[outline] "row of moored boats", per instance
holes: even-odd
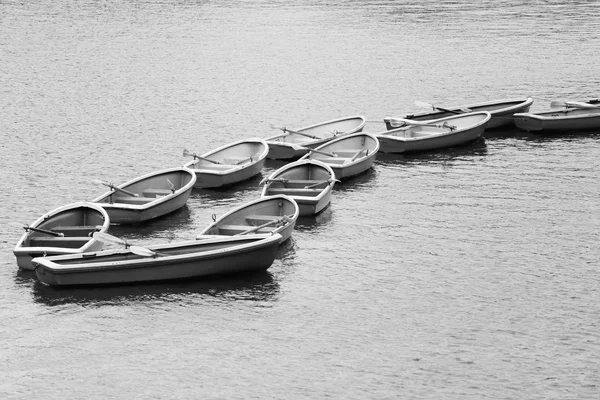
[[[330,204],[333,187],[337,182],[362,174],[373,166],[378,152],[397,153],[427,151],[464,144],[476,140],[488,129],[514,125],[525,130],[543,132],[600,129],[600,100],[552,102],[553,111],[534,114],[529,112],[533,98],[494,101],[453,107],[441,107],[421,102],[415,104],[431,108],[429,112],[384,119],[386,130],[376,134],[362,132],[367,120],[361,116],[341,118],[293,130],[282,127],[280,134],[262,139],[257,138],[240,140],[202,154],[184,150],[183,155],[192,159],[183,166],[159,170],[117,185],[101,180],[94,181],[108,187],[108,191],[91,201],[68,204],[51,211],[25,227],[25,232],[14,249],[19,269],[34,270],[40,281],[49,285],[80,285],[124,283],[186,278],[267,269],[273,264],[279,245],[289,239],[299,217],[319,214]],[[146,246],[129,243],[108,233],[111,224],[139,224],[168,214],[184,206],[194,188],[206,189],[230,186],[260,174],[267,158],[290,161],[261,181],[261,197],[242,205],[217,218],[200,232],[194,240]]]

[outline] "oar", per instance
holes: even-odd
[[[210,160],[210,159],[203,157],[191,152],[186,149],[183,150],[183,155],[186,156],[191,156],[195,158],[193,159],[198,159],[206,161],[211,163],[218,164],[222,164],[218,161]]]
[[[265,178],[258,184],[261,185],[272,182],[280,182],[285,183],[289,181],[289,179],[283,178],[277,178],[273,179]]]
[[[414,101],[415,105],[425,108],[431,108],[434,110],[438,110],[455,114],[460,114],[464,112],[469,112],[472,110],[466,109],[462,109],[459,111],[446,108],[443,108],[435,105],[420,101]]]
[[[552,101],[550,105],[551,108],[560,108],[564,107],[569,108],[594,109],[596,109],[600,108],[600,106],[582,102],[574,101],[564,101],[566,102],[558,101]]]
[[[365,149],[361,149],[359,150],[355,153],[351,159],[351,161],[354,161],[359,155],[365,151]]]
[[[37,228],[26,225],[22,225],[17,223],[10,222],[9,224],[16,227],[21,227],[26,231],[33,231],[50,235],[58,237],[64,237],[64,234],[61,232],[55,232],[53,231],[40,228]]]
[[[304,189],[308,189],[313,188],[324,183],[326,183],[328,184],[332,182],[340,182],[340,180],[336,179],[330,179],[326,180],[320,181],[310,185],[305,186]]]
[[[134,245],[129,245],[126,241],[112,235],[106,233],[98,232],[94,232],[92,236],[97,240],[104,242],[118,245],[122,245],[133,253],[140,256],[147,257],[155,257],[159,255],[165,255],[140,246]]]
[[[169,186],[171,191],[173,192],[171,193],[175,193],[176,189],[175,185],[167,178],[167,182]]]
[[[282,216],[284,217],[278,219],[267,222],[257,226],[255,226],[247,230],[242,232],[235,235],[233,236],[243,235],[257,231],[263,228],[274,224],[278,224],[282,222],[287,223],[291,217],[289,216]]]
[[[284,127],[279,127],[272,125],[271,126],[272,128],[282,130],[284,133],[287,132],[304,136],[314,139],[319,139],[319,137],[305,133],[292,130],[288,129]]]
[[[338,155],[334,153],[330,153],[315,149],[304,147],[302,148],[310,152],[314,152],[317,153],[331,157],[338,157]]]
[[[91,181],[94,183],[104,185],[108,187],[112,190],[120,192],[133,197],[139,197],[139,194],[120,188],[113,185],[112,183],[108,182],[99,179],[95,179]]]
[[[456,129],[456,126],[449,124],[445,121],[440,124],[429,122],[416,121],[414,120],[399,118],[390,118],[390,122],[393,126],[397,124],[398,128],[404,125],[431,126],[441,128],[448,128],[452,130]],[[399,125],[400,122],[403,125]]]

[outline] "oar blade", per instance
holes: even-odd
[[[430,108],[434,110],[437,108],[433,105],[422,101],[417,101],[419,100],[415,101],[414,100],[414,104],[418,106],[419,107],[426,108]]]
[[[115,236],[102,232],[94,232],[92,235],[93,238],[104,243],[113,244],[123,246],[127,246],[127,242]]]
[[[158,253],[144,247],[138,246],[130,246],[129,249],[131,252],[137,255],[145,257],[154,257],[158,255]]]

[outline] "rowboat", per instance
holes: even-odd
[[[488,111],[491,115],[491,119],[488,123],[486,129],[510,126],[514,124],[513,118],[513,114],[528,112],[533,102],[533,98],[529,97],[524,99],[503,99],[469,104],[465,105],[448,107],[441,107],[419,101],[414,102],[419,106],[431,108],[432,111],[422,113],[408,114],[403,118],[419,121],[438,119],[455,115],[472,112]],[[388,130],[394,129],[389,122],[384,119]]]
[[[189,197],[196,179],[195,173],[190,169],[183,167],[176,167],[153,172],[139,177],[117,186],[101,180],[96,181],[112,189],[91,201],[97,203],[106,210],[110,218],[111,223],[124,224],[136,224],[166,215],[184,206]]]
[[[103,208],[96,204],[84,202],[78,202],[59,207],[45,214],[28,226],[24,227],[26,231],[19,240],[14,250],[18,267],[25,270],[33,270],[32,259],[46,255],[77,254],[102,249],[103,243],[95,239],[90,235],[94,232],[106,232],[110,225],[109,215]]]
[[[586,102],[552,102],[552,105],[563,105],[565,109],[534,113],[519,113],[514,115],[516,127],[524,130],[541,133],[554,132],[571,132],[600,129],[600,99],[593,99]]]
[[[195,239],[203,239],[218,235],[228,235],[232,236],[243,235],[253,233],[259,234],[264,233],[280,233],[282,242],[286,241],[291,235],[299,215],[299,207],[295,200],[285,195],[275,195],[273,196],[260,198],[244,204],[230,211],[218,218],[214,217],[214,222],[201,231]]]
[[[334,172],[336,179],[343,180],[360,174],[368,170],[373,164],[380,146],[379,141],[374,134],[360,132],[340,137],[311,150],[300,159],[307,159],[318,160],[330,166]]]
[[[264,185],[262,190],[261,197],[283,194],[288,196],[295,200],[299,207],[299,216],[316,215],[326,208],[330,202],[332,189],[336,181],[334,172],[330,166],[318,160],[297,160],[297,161],[284,165],[260,183]]]
[[[216,188],[231,185],[248,179],[260,173],[264,165],[269,149],[268,143],[261,139],[243,139],[220,147],[201,155],[196,155],[184,149],[184,155],[193,156],[193,160],[183,166],[193,170],[197,178],[194,188]]]
[[[428,151],[461,145],[475,140],[482,135],[491,117],[489,111],[455,115],[435,120],[427,121],[415,121],[401,118],[389,119],[392,125],[397,124],[401,127],[377,134],[380,144],[380,152],[387,153],[402,153]]]
[[[283,134],[272,136],[265,139],[269,146],[269,152],[267,157],[271,159],[279,159],[294,160],[306,154],[308,148],[315,148],[342,135],[346,135],[362,131],[366,123],[366,119],[361,116],[353,116],[327,121],[294,130],[288,129],[284,127],[278,129],[282,130]]]
[[[264,234],[229,237],[225,236],[200,241],[196,240],[170,243],[145,247],[136,246],[72,255],[34,258],[32,261],[38,278],[42,283],[53,286],[80,285],[104,285],[192,278],[266,270],[273,264],[281,238],[279,234]]]

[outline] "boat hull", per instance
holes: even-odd
[[[249,179],[259,174],[264,166],[269,149],[268,143],[261,139],[245,139],[225,145],[203,155],[199,158],[193,160],[183,165],[196,173],[196,178],[195,188],[217,188],[229,186]]]
[[[111,224],[108,213],[101,207],[92,203],[85,203],[81,202],[66,205],[53,210],[37,219],[30,227],[40,229],[49,230],[55,232],[61,232],[64,236],[58,237],[43,233],[32,231],[28,231],[21,237],[13,251],[19,268],[25,270],[34,270],[32,259],[37,257],[68,254],[79,254],[84,252],[101,250],[103,243],[93,238],[90,234],[97,232],[105,233]]]
[[[185,205],[196,181],[196,176],[192,170],[182,167],[156,171],[134,179],[117,187],[137,194],[137,196],[129,196],[118,191],[109,191],[91,201],[103,207],[107,212],[112,223],[119,224],[139,224],[172,213]],[[169,181],[174,185],[174,191],[170,189]]]
[[[325,209],[330,203],[332,190],[335,183],[335,174],[329,165],[317,160],[299,160],[283,166],[271,174],[265,181],[261,195],[262,198],[279,194],[283,194],[288,196],[295,200],[299,208],[299,216],[303,216],[316,215]]]
[[[344,180],[356,176],[365,172],[372,167],[376,159],[380,146],[378,138],[373,134],[359,132],[354,134],[348,135],[335,139],[316,148],[314,152],[310,152],[300,159],[307,159],[318,160],[326,164],[331,167],[335,174],[335,179]]]
[[[289,239],[292,233],[299,215],[299,208],[297,203],[290,197],[283,195],[277,195],[273,196],[261,198],[242,205],[221,216],[199,233],[196,239],[203,239],[217,235],[238,235],[248,233],[248,231],[271,221],[276,222],[253,231],[254,234],[277,233],[281,235],[281,243]]]
[[[516,113],[523,113],[528,112],[533,102],[532,98],[524,99],[509,99],[495,100],[486,102],[474,103],[460,106],[444,107],[445,109],[454,110],[461,114],[461,110],[469,110],[472,112],[477,112],[486,111],[490,113],[491,118],[487,125],[486,129],[491,129],[510,126],[513,126],[515,123],[513,115]],[[424,113],[408,114],[404,118],[420,121],[438,119],[452,116],[459,114],[438,110]],[[388,130],[394,129],[388,122],[384,120]]]
[[[441,124],[445,122],[451,124],[456,124],[456,129],[452,130],[447,128],[443,128],[424,126],[412,126],[402,127],[381,133],[376,135],[380,143],[380,152],[387,153],[405,153],[429,151],[463,145],[473,141],[481,137],[490,118],[489,112],[479,112],[452,116],[437,120],[427,121],[433,124]]]
[[[269,146],[268,159],[296,160],[307,153],[306,148],[315,148],[338,137],[362,131],[366,123],[366,119],[361,116],[352,116],[323,122],[301,128],[291,131],[287,131],[283,134],[275,135],[265,139]]]
[[[528,131],[535,132],[573,132],[600,129],[600,108],[596,109],[582,109],[568,108],[570,109],[552,111],[540,113],[523,113],[515,114],[515,123],[518,128]]]
[[[130,249],[110,250],[80,255],[37,258],[33,260],[37,277],[42,283],[52,286],[124,284],[133,283],[193,278],[267,270],[273,263],[279,246],[280,234],[273,235],[256,235],[242,238],[236,237],[215,238],[202,241],[191,241],[150,246],[147,248],[160,254],[156,257],[145,257],[134,254]]]

